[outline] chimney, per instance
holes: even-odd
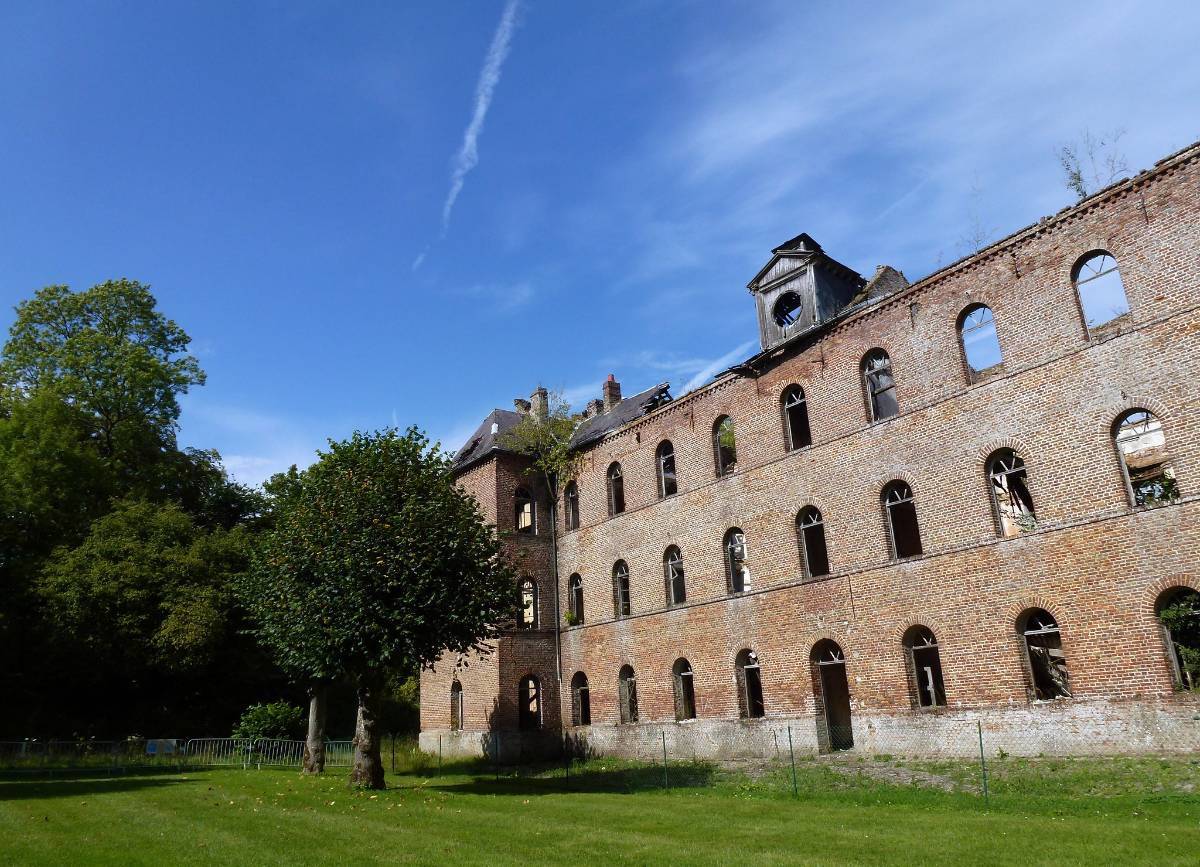
[[[543,421],[548,418],[548,391],[543,387],[540,386],[531,394],[529,403],[530,407],[530,411],[536,420]]]
[[[615,376],[610,373],[603,386],[603,407],[605,413],[609,412],[615,405],[621,401],[621,388],[620,383],[615,380]]]
[[[515,411],[521,415],[529,414],[531,407],[530,401],[520,398],[515,398],[513,402]]]
[[[601,413],[603,409],[603,402],[598,399],[592,399],[586,405],[584,415],[587,419],[593,418]]]

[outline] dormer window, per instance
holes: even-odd
[[[773,307],[773,317],[777,325],[786,330],[798,322],[801,315],[803,306],[801,296],[791,290],[781,295]]]

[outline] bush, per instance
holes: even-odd
[[[255,704],[245,710],[231,735],[236,738],[261,738],[300,739],[306,734],[306,715],[303,709],[289,704],[283,700],[266,704]]]

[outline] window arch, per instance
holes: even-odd
[[[862,375],[870,421],[874,422],[894,416],[898,414],[898,404],[890,358],[885,350],[877,348],[868,352],[864,357],[861,364]]]
[[[453,731],[461,731],[464,727],[463,700],[463,689],[460,682],[456,679],[451,683],[450,696],[450,729]]]
[[[619,462],[613,462],[609,467],[607,473],[607,492],[609,515],[614,516],[625,512],[625,501],[623,475],[621,466]]]
[[[520,584],[521,609],[520,628],[530,630],[538,629],[538,591],[537,584],[530,578],[524,578]]]
[[[587,675],[580,670],[572,677],[571,684],[572,706],[572,725],[577,726],[587,726],[591,724],[590,703],[590,690]]]
[[[518,533],[532,534],[536,533],[536,513],[535,502],[529,491],[523,487],[518,487],[514,494],[515,526]]]
[[[613,565],[613,593],[614,615],[619,618],[631,615],[630,584],[628,567],[625,561],[619,560]]]
[[[812,445],[812,441],[805,393],[800,385],[791,385],[781,394],[781,406],[785,445],[788,452]]]
[[[1128,492],[1134,506],[1149,507],[1165,505],[1177,499],[1180,494],[1161,422],[1152,412],[1139,408],[1124,413],[1114,425],[1113,434]]]
[[[813,506],[806,506],[799,511],[796,517],[796,531],[803,574],[807,577],[818,577],[830,574],[823,519],[819,510]]]
[[[519,729],[525,731],[541,729],[542,725],[542,699],[539,679],[533,675],[526,675],[519,683],[518,693]]]
[[[906,631],[903,640],[907,653],[910,670],[916,689],[918,705],[922,707],[941,707],[946,705],[946,699],[938,643],[932,631],[923,625],[914,625]]]
[[[718,477],[731,473],[736,469],[737,460],[736,437],[733,420],[728,416],[720,416],[713,425],[713,433],[714,465]]]
[[[1200,592],[1188,587],[1176,586],[1163,592],[1156,601],[1155,612],[1164,640],[1174,682],[1177,688],[1187,690],[1200,688]]]
[[[564,515],[565,525],[567,530],[577,530],[580,524],[578,487],[576,482],[572,479],[567,485],[564,492]]]
[[[966,308],[960,316],[959,325],[959,337],[964,356],[969,382],[976,382],[1003,366],[1003,358],[992,311],[987,305],[977,304]]]
[[[923,552],[914,500],[911,488],[907,483],[898,480],[890,483],[883,489],[881,496],[893,559],[902,559],[921,555]]]
[[[1051,613],[1039,608],[1031,608],[1023,612],[1018,619],[1017,628],[1023,642],[1033,689],[1033,697],[1038,700],[1047,700],[1072,697],[1066,658],[1063,652],[1059,626]]]
[[[736,527],[728,529],[723,540],[723,549],[726,568],[727,586],[728,592],[734,594],[747,592],[752,589],[751,584],[751,575],[748,563],[748,555],[745,535],[741,529]]]
[[[738,688],[740,714],[742,718],[760,718],[766,715],[759,658],[753,650],[748,648],[740,651],[735,658],[735,672]]]
[[[583,623],[585,619],[582,579],[578,573],[574,573],[568,579],[568,611],[572,625]]]
[[[1129,313],[1130,309],[1116,260],[1108,251],[1098,250],[1087,254],[1078,261],[1072,271],[1072,276],[1086,328],[1090,331],[1101,327]]]
[[[685,577],[682,556],[680,550],[677,546],[672,545],[665,550],[663,555],[665,598],[667,607],[681,604],[686,601],[686,594]]]
[[[656,449],[656,468],[658,484],[658,493],[660,499],[675,495],[678,490],[674,445],[668,440],[663,440]]]
[[[678,658],[672,668],[672,677],[676,720],[696,719],[696,706],[694,688],[693,670],[686,658]]]
[[[786,331],[801,321],[803,310],[803,303],[800,295],[793,291],[788,291],[779,296],[772,309],[772,316],[777,325]]]
[[[619,672],[619,689],[620,723],[629,724],[637,723],[639,719],[636,683],[636,678],[633,668],[629,665],[624,665]]]
[[[1036,517],[1032,498],[1027,485],[1027,472],[1022,458],[1013,449],[1001,449],[988,458],[987,467],[992,503],[1000,537],[1011,537],[1036,529]]]

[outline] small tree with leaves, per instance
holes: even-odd
[[[1079,142],[1070,142],[1059,147],[1055,151],[1063,171],[1065,184],[1081,200],[1116,181],[1128,173],[1129,168],[1124,154],[1117,149],[1117,144],[1126,132],[1122,127],[1096,136],[1089,128],[1082,131]]]

